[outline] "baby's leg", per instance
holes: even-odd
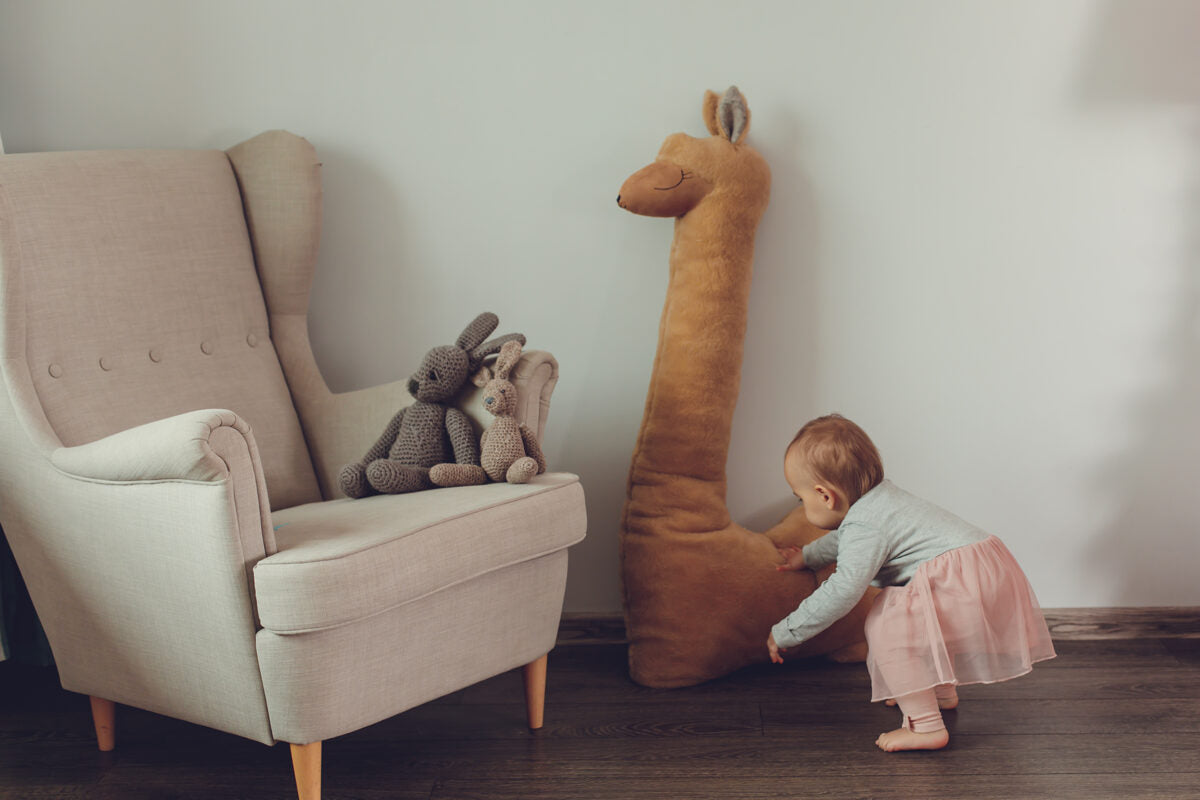
[[[959,700],[954,684],[943,684],[938,686],[934,689],[937,699],[939,708],[943,710],[951,710],[957,708]],[[888,707],[893,707],[897,705],[896,699],[889,699],[884,702]]]
[[[948,710],[955,709],[959,704],[959,699],[954,684],[943,684],[938,686],[934,689],[938,702],[939,709]]]
[[[876,742],[877,746],[886,751],[891,752],[906,750],[930,750],[941,749],[948,744],[949,736],[942,719],[937,696],[933,688],[897,699],[903,715],[902,728],[880,735]]]

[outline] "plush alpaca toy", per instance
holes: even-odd
[[[425,355],[418,369],[409,380],[408,389],[417,402],[399,410],[361,461],[343,466],[339,476],[340,487],[348,497],[359,498],[376,493],[403,493],[434,487],[429,475],[430,468],[452,459],[459,468],[454,474],[455,485],[478,484],[486,482],[471,421],[461,410],[448,406],[487,357],[498,352],[506,342],[524,343],[525,337],[520,333],[508,334],[484,342],[500,322],[495,314],[484,312],[465,328],[455,344],[435,347]]]
[[[667,294],[644,416],[633,455],[620,534],[621,561],[631,677],[642,685],[665,687],[691,685],[769,658],[765,642],[771,628],[817,588],[819,577],[810,571],[777,572],[777,544],[803,545],[825,533],[808,524],[800,507],[764,535],[733,523],[725,502],[726,466],[732,417],[738,393],[756,227],[769,199],[770,173],[764,159],[744,142],[751,116],[744,98],[735,87],[722,96],[707,92],[702,113],[711,137],[698,139],[681,133],[667,137],[655,162],[633,174],[620,189],[619,206],[639,215],[675,218]],[[870,599],[866,597],[847,617],[794,651],[797,655],[830,654],[848,661],[865,657],[863,626]]]
[[[481,367],[473,379],[474,384],[483,388],[482,401],[484,408],[496,418],[482,434],[480,464],[490,479],[497,482],[505,481],[515,484],[526,483],[533,476],[547,471],[545,459],[534,433],[527,425],[517,422],[515,415],[517,404],[517,390],[508,379],[509,373],[521,357],[522,345],[520,341],[511,341],[504,344],[494,366],[494,373],[486,366]],[[439,486],[458,485],[470,480],[471,473],[463,471],[469,468],[459,464],[440,464],[430,470],[431,481]]]

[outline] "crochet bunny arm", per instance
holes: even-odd
[[[547,465],[545,457],[535,435],[528,425],[522,423],[519,427],[526,455],[534,458],[538,465],[538,475],[547,471]]]
[[[469,417],[461,410],[452,407],[447,410],[445,426],[457,464],[480,465],[480,447],[476,440],[473,426]]]

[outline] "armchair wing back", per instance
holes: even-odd
[[[7,156],[0,163],[0,224],[21,235],[5,235],[1,262],[6,302],[3,319],[5,375],[15,402],[38,425],[42,448],[85,444],[123,430],[199,408],[236,409],[253,430],[262,454],[262,467],[272,506],[282,508],[321,499],[313,464],[275,347],[236,177],[229,158],[220,151],[109,151],[86,153],[43,153]]]

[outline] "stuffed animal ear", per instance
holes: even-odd
[[[502,379],[507,380],[512,367],[518,362],[521,356],[523,342],[513,340],[505,343],[502,347],[498,358],[495,364],[495,373],[497,377]]]
[[[483,312],[463,330],[456,342],[456,346],[469,352],[480,346],[494,330],[498,327],[499,319],[497,315],[491,312]]]
[[[479,368],[473,375],[471,380],[474,385],[481,388],[485,387],[489,383],[492,378],[492,373],[488,366],[484,366]]]
[[[707,128],[712,135],[722,135],[717,121],[718,107],[721,97],[711,90],[707,90],[705,94],[702,109],[702,115]]]
[[[505,343],[512,341],[518,341],[523,345],[526,340],[524,335],[519,333],[513,333],[500,336],[486,342],[476,348],[469,353],[470,361],[473,369],[477,367],[489,356],[499,352]]]
[[[740,143],[748,131],[750,123],[750,113],[745,99],[736,86],[731,86],[719,102],[716,114],[717,123],[720,129],[720,134],[734,144]]]

